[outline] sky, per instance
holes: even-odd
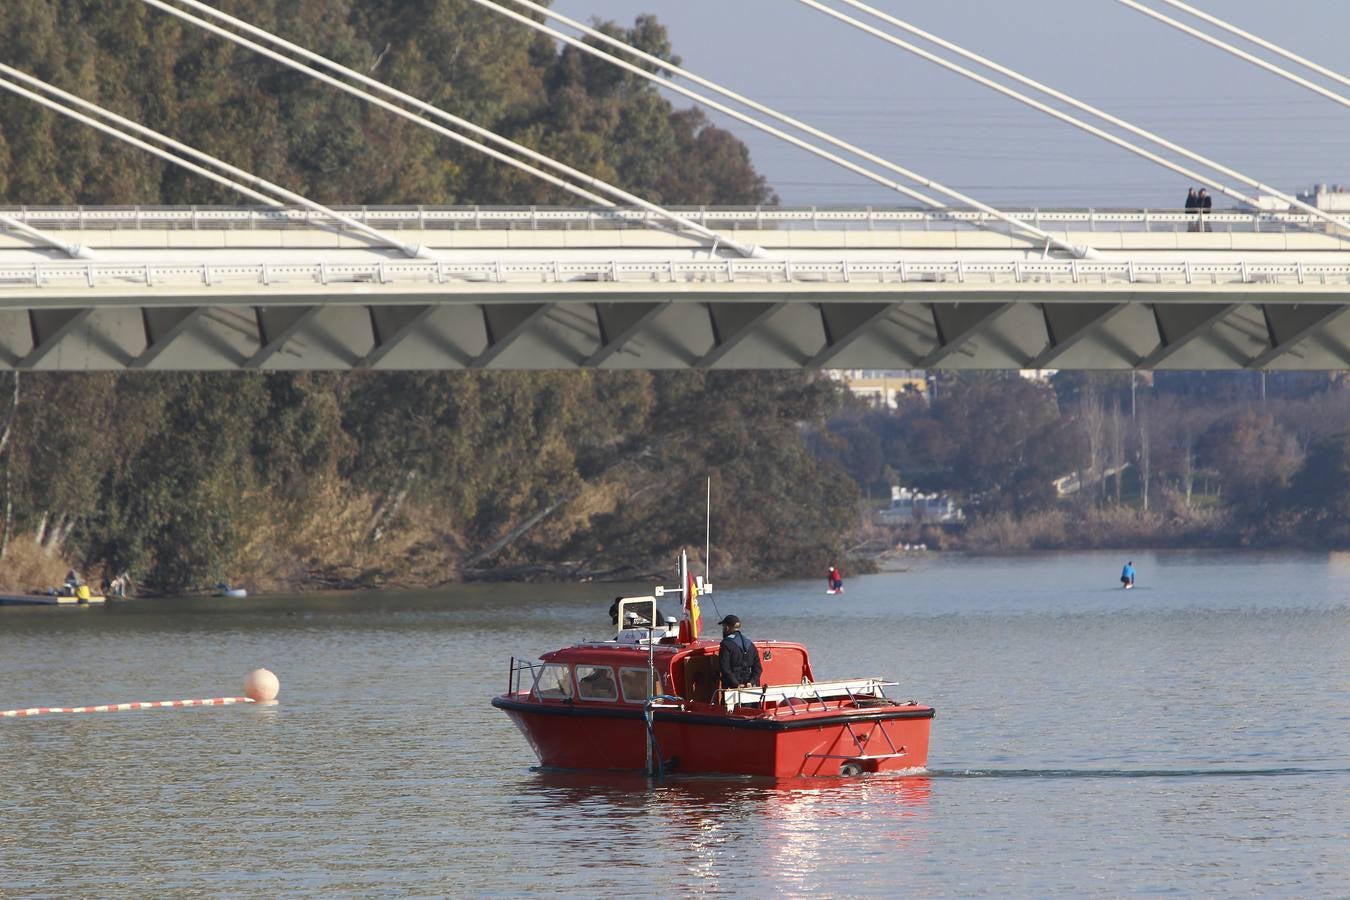
[[[554,0],[553,10],[585,22],[595,17],[630,25],[638,14],[653,13],[666,27],[685,68],[985,202],[1006,207],[1179,208],[1191,181],[839,22],[795,0]],[[873,6],[1284,191],[1304,191],[1318,183],[1350,185],[1350,109],[1159,23],[1115,0],[874,0]],[[1188,0],[1194,6],[1344,75],[1350,75],[1350,0]],[[709,117],[747,142],[756,166],[788,206],[915,205],[915,201],[710,110]],[[1252,50],[1257,49],[1156,0],[1145,4]],[[1305,77],[1318,77],[1269,53],[1263,55]],[[1350,87],[1320,78],[1322,84],[1350,97]],[[859,18],[868,18],[834,1],[834,6]],[[671,95],[679,108],[693,102]],[[1233,203],[1220,195],[1216,208]]]

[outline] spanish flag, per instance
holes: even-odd
[[[683,615],[680,622],[679,639],[680,643],[688,643],[698,639],[701,629],[701,612],[697,598],[698,594],[696,583],[693,574],[689,571],[687,553],[682,553],[682,565],[684,576],[684,604]]]

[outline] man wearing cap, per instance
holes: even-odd
[[[734,688],[750,686],[758,686],[762,672],[762,668],[758,652],[753,643],[740,632],[741,622],[737,616],[729,614],[718,623],[723,629],[723,639],[720,647],[719,658],[722,688]]]

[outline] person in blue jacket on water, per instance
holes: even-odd
[[[1135,571],[1131,561],[1127,561],[1121,573],[1120,580],[1123,586],[1127,588],[1133,587],[1135,583]]]

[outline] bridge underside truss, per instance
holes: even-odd
[[[393,297],[277,295],[240,300],[155,297],[152,305],[102,299],[95,305],[45,301],[40,307],[11,303],[0,309],[0,368],[72,371],[88,370],[603,369],[789,369],[793,368],[1326,370],[1350,368],[1350,297],[1243,291],[1132,292],[1032,296],[982,291],[901,292],[885,297],[836,291],[719,295],[629,291],[572,299],[553,290],[489,297],[406,295]]]

